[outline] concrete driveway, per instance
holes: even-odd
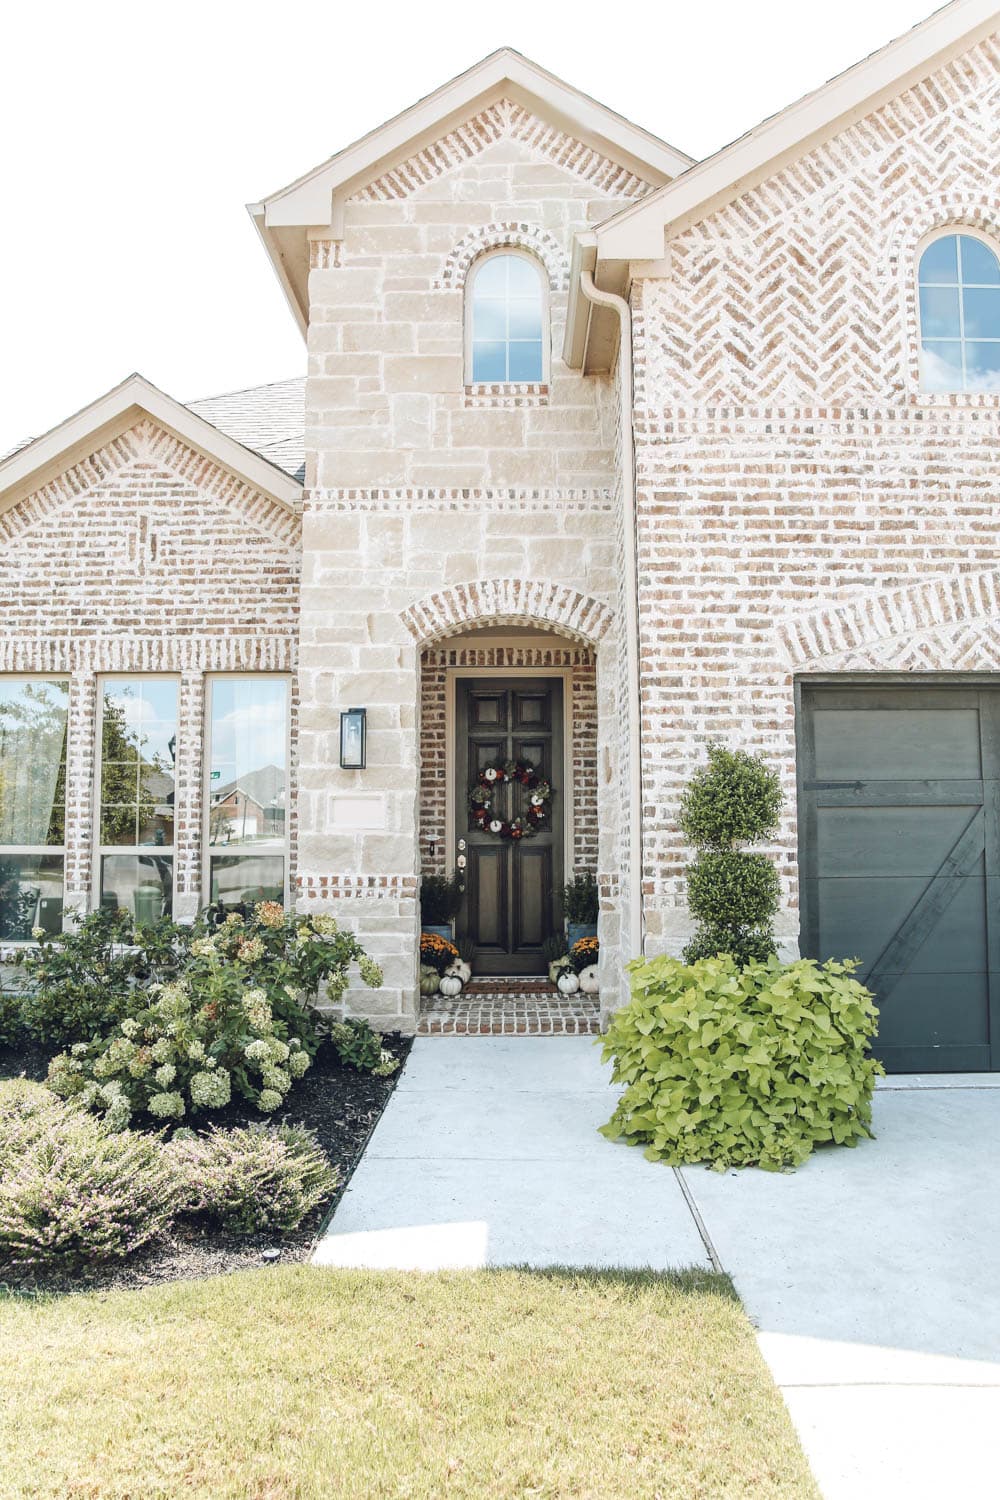
[[[822,1150],[796,1173],[674,1171],[595,1134],[612,1112],[616,1095],[591,1038],[418,1038],[406,1069],[314,1258],[319,1265],[427,1268],[510,1264],[680,1267],[716,1264],[730,1273],[759,1332],[761,1348],[783,1393],[826,1500],[985,1500],[1000,1495],[995,1433],[1000,1429],[1000,1077],[895,1079],[877,1092],[876,1139],[851,1150]]]
[[[995,1433],[1000,1426],[1000,1079],[979,1075],[965,1078],[890,1079],[876,1094],[875,1139],[852,1150],[821,1151],[795,1174],[722,1173],[686,1168],[682,1173],[717,1255],[733,1279],[759,1331],[761,1348],[783,1393],[826,1500],[907,1497],[911,1500],[975,1499],[1000,1495]]]

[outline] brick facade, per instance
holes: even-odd
[[[707,741],[716,736],[766,753],[781,769],[787,792],[786,815],[776,845],[784,892],[782,930],[790,948],[798,935],[794,679],[803,673],[995,670],[998,518],[997,395],[927,395],[918,390],[915,290],[917,247],[934,229],[965,223],[997,235],[995,184],[1000,166],[1000,52],[994,37],[667,244],[671,277],[634,285],[643,690],[643,767],[645,803],[665,810],[644,831],[649,946],[675,949],[688,931],[682,874],[686,854],[671,812]]]

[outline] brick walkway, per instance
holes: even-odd
[[[491,979],[475,980],[456,997],[433,996],[423,1002],[417,1030],[420,1036],[471,1035],[491,1036],[512,1035],[541,1036],[596,1035],[600,1030],[599,996],[581,994],[563,995],[546,980]]]

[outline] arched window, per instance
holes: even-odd
[[[932,240],[920,257],[918,276],[921,348],[921,386],[926,391],[951,392],[1000,391],[1000,260],[989,244],[970,234],[949,233]]]
[[[467,291],[467,365],[471,383],[542,383],[545,378],[545,345],[546,301],[542,267],[526,254],[505,251],[486,254],[471,269]]]

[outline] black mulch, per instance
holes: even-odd
[[[399,1078],[399,1070],[385,1079],[342,1066],[332,1048],[324,1043],[307,1075],[296,1085],[281,1116],[267,1117],[240,1100],[199,1120],[229,1127],[279,1117],[311,1128],[339,1172],[339,1180],[333,1196],[299,1230],[283,1236],[272,1233],[243,1237],[192,1225],[176,1224],[167,1240],[121,1264],[88,1268],[71,1274],[53,1271],[32,1273],[0,1267],[0,1286],[11,1290],[56,1292],[134,1288],[181,1279],[201,1277],[268,1264],[308,1261],[320,1228],[332,1213]],[[0,1048],[0,1079],[21,1076],[39,1080],[45,1077],[51,1051],[34,1049],[14,1052]],[[413,1040],[395,1033],[384,1036],[384,1044],[403,1065]],[[265,1258],[264,1252],[276,1250],[281,1253]]]

